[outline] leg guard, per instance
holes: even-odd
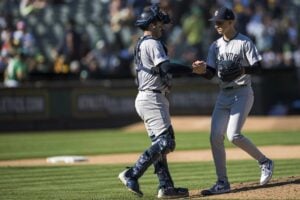
[[[169,171],[166,154],[174,150],[176,145],[174,138],[175,140],[174,132],[172,127],[171,125],[164,135],[165,134],[170,136],[169,140],[168,138],[170,144],[168,149],[154,162],[154,166],[155,172],[153,172],[157,174],[159,182],[159,188],[165,188],[174,187],[174,184],[171,176]]]
[[[165,188],[174,187],[174,184],[168,168],[168,166],[166,154],[163,155],[162,154],[156,162],[154,162],[154,166],[155,172],[153,173],[156,173],[159,181],[159,188]]]
[[[152,163],[157,159],[158,159],[159,155],[160,155],[159,152],[152,151],[153,146],[152,146],[144,152],[139,158],[136,162],[134,166],[129,170],[129,176],[135,179],[136,179],[140,178]]]
[[[174,137],[174,133],[172,133],[168,130],[173,130],[171,126],[170,127],[167,131],[163,133],[154,140],[152,146],[143,153],[139,158],[135,164],[131,169],[130,171],[131,175],[130,176],[137,179],[141,177],[150,165],[157,161],[159,157],[170,152],[174,150],[176,145],[175,142]]]

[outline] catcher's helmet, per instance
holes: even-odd
[[[142,29],[144,29],[148,27],[150,23],[151,23],[156,20],[161,21],[165,24],[167,24],[171,22],[169,15],[162,12],[160,10],[159,6],[156,4],[152,5],[152,6],[145,9],[135,23],[135,25],[141,28]]]

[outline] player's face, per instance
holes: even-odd
[[[159,21],[155,21],[157,22],[153,23],[151,28],[152,34],[154,37],[159,38],[162,36],[164,28],[164,26],[163,22]]]
[[[228,21],[215,21],[215,28],[219,34],[223,35],[224,34],[230,29],[230,21],[226,20]]]

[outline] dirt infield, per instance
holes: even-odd
[[[244,131],[270,131],[279,130],[300,131],[300,116],[275,117],[253,116],[249,116],[247,119],[243,128]],[[190,116],[180,117],[174,116],[176,117],[172,117],[172,123],[175,131],[209,131],[210,127],[211,118],[206,116]],[[143,123],[137,123],[123,128],[124,130],[131,131],[144,131],[145,129]]]
[[[55,163],[47,163],[47,158],[37,159],[30,159],[16,160],[0,161],[0,166],[32,166],[55,165],[78,165],[101,164],[129,164],[134,163],[140,154],[138,153],[129,153],[125,154],[102,155],[94,156],[87,156],[87,161],[82,162],[68,163],[61,162]],[[211,161],[212,159],[211,150],[192,150],[190,151],[177,151],[173,152],[168,155],[168,162],[192,162]],[[264,152],[268,156],[274,159],[300,159],[300,145],[298,146],[272,146],[260,147],[260,150]],[[229,149],[226,149],[227,160],[242,160],[253,159],[243,151],[237,148],[233,148]]]
[[[291,177],[272,180],[267,186],[262,187],[256,182],[250,182],[234,184],[232,186],[232,192],[226,194],[210,196],[200,196],[200,190],[205,188],[199,188],[199,190],[191,190],[189,199],[262,199],[300,199],[300,176]],[[125,163],[131,164],[135,162],[139,155],[140,154],[118,154],[114,155],[88,156],[88,162],[70,163],[69,164],[61,163],[51,164],[46,162],[46,159],[33,159],[9,161],[1,161],[0,166],[33,166],[52,165],[50,166],[64,165],[109,164],[118,164]],[[191,162],[212,160],[211,154],[210,150],[203,150],[199,151],[176,151],[168,155],[169,162]],[[286,159],[291,158],[296,159],[300,159],[300,146],[273,146],[271,147],[259,147],[263,152],[274,159]],[[251,159],[248,155],[239,149],[235,148],[233,149],[227,149],[227,160]]]
[[[243,130],[248,131],[262,131],[295,130],[300,130],[300,116],[280,117],[250,117],[247,120]],[[210,123],[210,117],[201,117],[190,116],[186,117],[172,117],[172,123],[176,131],[209,131]],[[133,163],[138,158],[139,154],[132,153],[128,154],[101,155],[97,156],[87,156],[88,161],[86,162],[72,163],[75,164],[110,164]],[[299,145],[293,146],[275,146],[259,147],[266,155],[275,159],[300,159],[300,142]],[[212,159],[210,150],[201,150],[197,151],[175,151],[168,156],[169,162],[192,162],[213,160]],[[44,159],[32,159],[20,160],[0,161],[0,166],[26,166],[49,165],[44,157]],[[251,159],[250,156],[243,151],[237,148],[236,148],[226,150],[228,160],[247,159]],[[141,123],[137,123],[123,128],[126,131],[144,131],[144,125]],[[57,163],[61,165],[65,163]]]

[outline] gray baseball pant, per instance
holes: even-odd
[[[228,181],[226,166],[226,156],[224,144],[224,137],[226,131],[228,140],[246,152],[255,159],[259,162],[261,162],[266,159],[266,158],[251,141],[241,134],[241,130],[248,115],[252,107],[254,101],[253,90],[250,86],[231,89],[221,89],[217,99],[216,104],[212,116],[211,131],[210,140],[213,157],[216,169],[216,173],[219,181]]]

